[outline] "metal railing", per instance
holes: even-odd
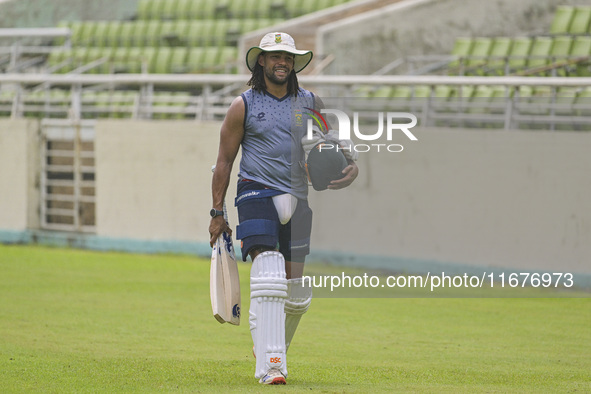
[[[0,86],[10,88],[11,93],[5,96],[0,90],[0,112],[16,119],[32,112],[44,113],[40,116],[61,117],[75,120],[101,117],[103,113],[113,112],[114,107],[126,117],[143,119],[166,118],[170,115],[177,115],[185,119],[207,120],[222,119],[232,99],[247,87],[246,82],[251,75],[219,74],[165,74],[119,74],[97,75],[71,74],[60,75],[42,74],[0,74]],[[411,108],[425,126],[447,125],[445,119],[453,116],[455,122],[459,119],[491,121],[505,128],[512,128],[516,124],[531,121],[535,123],[563,124],[573,122],[588,125],[591,121],[585,110],[590,104],[584,101],[564,100],[564,92],[568,89],[570,95],[578,96],[591,88],[591,78],[537,77],[381,76],[373,75],[321,76],[301,75],[299,79],[301,85],[316,92],[322,97],[359,97],[360,93],[372,97],[376,89],[387,87],[398,88],[403,86],[428,88],[429,93],[421,97],[393,98],[382,98],[380,102],[381,108],[388,105]],[[506,94],[489,102],[462,95],[461,90],[480,87],[504,87]],[[103,99],[93,101],[87,93],[100,91],[117,92],[135,92],[135,98],[124,103],[107,102]],[[47,91],[55,88],[61,89],[65,94],[57,100],[47,93],[47,99],[35,102],[27,99],[32,92]],[[183,96],[164,99],[158,92],[163,90],[191,92]],[[454,89],[455,93],[451,97],[438,98],[437,91],[442,86]],[[544,95],[524,94],[526,89],[536,89],[545,88]]]

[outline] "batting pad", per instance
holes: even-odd
[[[287,294],[288,298],[286,299],[284,309],[286,315],[285,328],[286,352],[289,348],[289,347],[302,316],[308,309],[311,303],[312,297],[312,291],[311,287],[304,287],[302,278],[296,278],[287,280],[288,289]]]
[[[281,253],[273,251],[260,253],[254,260],[251,270],[250,286],[251,292],[251,299],[249,315],[249,322],[254,344],[254,351],[256,358],[255,378],[261,379],[271,368],[278,368],[287,377],[285,337],[285,313],[284,308],[287,295],[287,283],[285,269],[285,260]]]

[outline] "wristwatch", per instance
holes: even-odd
[[[221,210],[217,210],[214,208],[212,208],[210,212],[210,216],[213,218],[217,217],[218,216],[223,216],[224,212]]]

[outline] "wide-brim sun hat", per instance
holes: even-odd
[[[302,70],[309,64],[312,59],[313,55],[312,51],[300,50],[296,49],[295,42],[293,38],[289,34],[280,32],[273,32],[267,34],[262,38],[258,47],[253,47],[249,49],[246,55],[246,60],[247,66],[251,72],[257,63],[259,54],[263,52],[283,51],[295,55],[294,62],[294,69],[296,73],[300,72]]]

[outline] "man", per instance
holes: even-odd
[[[247,84],[252,87],[232,102],[221,127],[219,151],[212,183],[213,211],[221,211],[234,161],[241,145],[242,153],[236,202],[240,223],[237,228],[237,239],[241,239],[242,258],[245,262],[248,255],[252,258],[249,322],[254,345],[253,352],[256,358],[255,377],[263,384],[285,384],[287,373],[286,353],[301,317],[307,310],[311,301],[311,291],[300,286],[304,263],[309,248],[312,214],[307,202],[308,187],[304,165],[305,155],[301,140],[306,136],[304,117],[307,109],[317,106],[314,94],[299,87],[296,74],[307,66],[312,58],[312,52],[296,49],[294,40],[289,34],[276,32],[265,35],[258,46],[250,49],[247,54],[247,65],[253,76]],[[358,169],[353,160],[349,160],[341,179],[333,181],[327,188],[340,189],[349,186],[358,175]],[[213,214],[209,229],[212,245],[222,232],[232,233],[221,214]]]

